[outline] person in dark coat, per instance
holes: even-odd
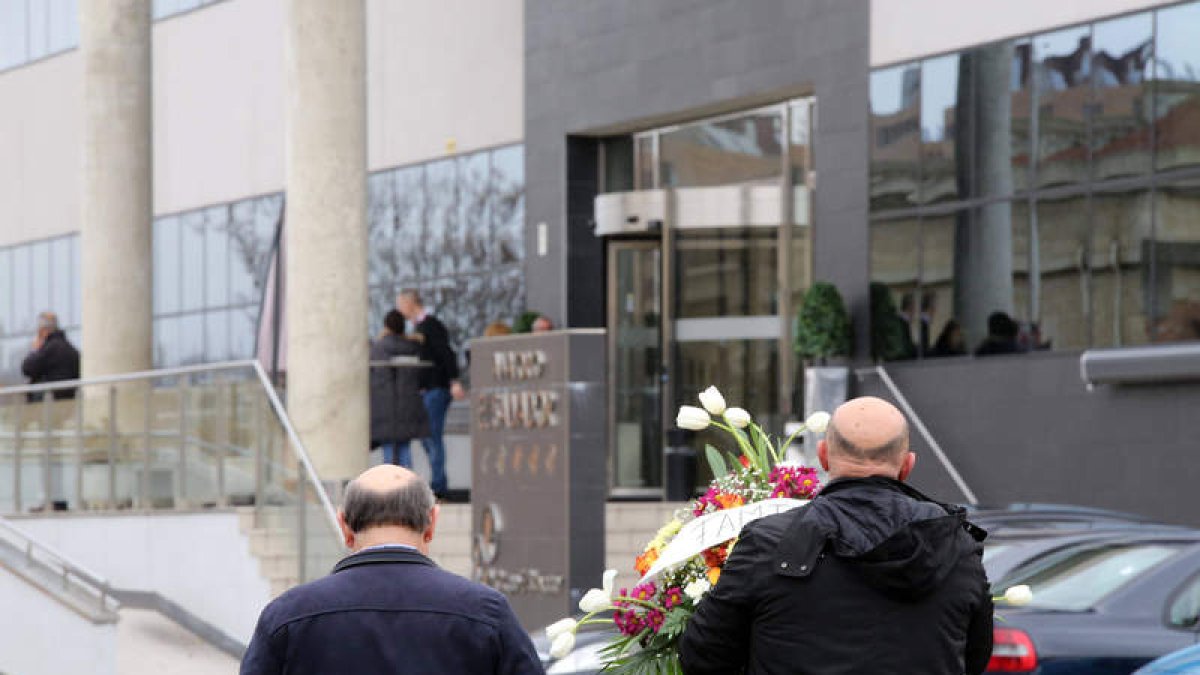
[[[885,400],[859,397],[838,408],[817,451],[821,463],[830,473],[831,481],[808,506],[757,520],[744,527],[716,585],[702,597],[679,642],[683,671],[689,675],[724,674],[855,675],[973,675],[984,672],[992,649],[993,605],[981,559],[983,531],[966,520],[964,509],[935,502],[904,483],[916,459],[908,449],[908,430],[903,415]]]
[[[421,394],[421,367],[411,366],[371,366],[370,377],[371,446],[382,446],[383,462],[411,468],[410,440],[428,436],[430,432],[428,417]],[[389,361],[397,357],[419,357],[421,346],[405,337],[405,319],[398,311],[392,310],[385,316],[383,332],[370,346],[370,361]]]
[[[407,675],[540,675],[544,672],[530,639],[502,593],[442,570],[427,555],[437,522],[438,508],[428,485],[408,469],[381,464],[363,473],[348,485],[339,519],[347,546],[354,552],[336,565],[331,575],[286,591],[263,610],[241,664],[241,675],[325,675],[337,673]]]
[[[980,343],[975,352],[975,356],[987,356],[1019,353],[1023,351],[1019,344],[1018,340],[1020,325],[1005,312],[997,311],[988,316],[988,336]]]
[[[30,379],[30,384],[40,384],[68,380],[80,379],[80,354],[59,327],[57,316],[51,312],[44,312],[38,316],[38,331],[33,344],[33,349],[22,362],[22,373]],[[76,388],[65,388],[52,391],[55,400],[74,399],[76,395]],[[27,393],[28,402],[37,402],[43,400],[43,394],[39,392]]]
[[[421,358],[433,365],[423,371],[423,395],[431,432],[421,440],[430,461],[432,476],[432,487],[437,497],[444,497],[448,488],[445,466],[446,451],[443,438],[446,416],[452,401],[451,388],[457,389],[461,386],[458,382],[459,372],[457,357],[451,346],[449,332],[443,323],[434,315],[426,311],[418,292],[410,289],[401,292],[397,297],[396,308],[412,324],[422,346]]]

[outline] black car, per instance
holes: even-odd
[[[1027,673],[1041,675],[1127,675],[1156,657],[1197,642],[1200,613],[1200,532],[1150,532],[1139,534],[1127,532],[1122,536],[1096,538],[1049,550],[1018,566],[992,588],[997,596],[1013,585],[1026,584],[1033,590],[1033,602],[1017,609],[998,602],[993,656],[988,672]]]

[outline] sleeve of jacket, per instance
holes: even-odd
[[[750,649],[751,629],[759,593],[758,589],[765,571],[762,563],[769,554],[755,533],[752,524],[743,531],[725,565],[717,584],[701,599],[680,640],[679,648],[682,670],[689,675],[741,673],[747,664]]]
[[[277,640],[283,639],[283,635],[273,635],[266,618],[266,609],[260,617],[250,643],[242,659],[239,674],[244,675],[281,675],[284,671],[284,663],[278,652],[280,645],[275,644]]]
[[[985,579],[981,592],[981,600],[972,617],[968,628],[965,659],[966,675],[978,675],[984,672],[990,659],[993,646],[993,620],[994,608],[989,586]]]
[[[27,378],[36,379],[40,377],[44,370],[47,350],[43,347],[28,354],[24,359],[22,363],[22,372]]]
[[[496,619],[498,650],[495,661],[496,665],[495,671],[496,675],[543,675],[545,671],[528,634],[522,629],[518,620],[507,601],[504,597],[497,593],[491,598],[491,613]]]

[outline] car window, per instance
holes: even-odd
[[[994,544],[990,545],[986,545],[983,552],[982,561],[986,564],[997,555],[1012,548],[1012,544]]]
[[[1106,545],[1073,547],[1048,557],[1039,563],[1020,567],[1004,580],[996,585],[995,591],[1000,594],[1013,585],[1027,584],[1033,592],[1033,599],[1029,606],[1048,609],[1079,611],[1091,608],[1102,599],[1177,552],[1181,546],[1170,543],[1115,543]]]
[[[1186,585],[1182,591],[1171,604],[1168,615],[1170,625],[1181,628],[1192,628],[1196,626],[1200,617],[1200,577],[1196,577]]]

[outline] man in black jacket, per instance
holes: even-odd
[[[241,666],[241,675],[326,675],[334,673],[440,675],[539,675],[544,672],[532,643],[519,624],[503,594],[438,568],[427,556],[439,513],[429,486],[407,469],[384,463],[365,472],[348,486],[339,518],[347,545],[354,553],[340,561],[328,577],[294,588],[270,603],[262,613]]]
[[[409,289],[401,292],[397,297],[396,308],[414,327],[414,331],[422,346],[421,359],[433,365],[425,370],[423,380],[423,396],[430,427],[430,435],[421,439],[432,469],[431,485],[436,496],[443,497],[448,488],[445,466],[446,451],[443,439],[446,417],[452,398],[450,390],[459,376],[457,357],[450,344],[450,338],[447,328],[438,318],[427,312],[417,291]]]
[[[57,316],[51,312],[44,312],[38,316],[38,332],[35,338],[32,351],[23,359],[22,368],[23,374],[30,379],[30,384],[40,384],[59,381],[80,379],[80,354],[59,327]],[[75,399],[76,392],[75,387],[53,390],[53,399]],[[27,393],[27,401],[32,402],[42,401],[43,396],[40,392]]]
[[[744,673],[755,675],[773,674],[974,675],[985,670],[992,647],[992,602],[981,560],[983,531],[966,521],[963,509],[935,502],[902,483],[911,471],[916,457],[908,449],[908,425],[899,411],[881,399],[860,397],[838,407],[817,453],[832,480],[808,506],[752,522],[743,529],[718,582],[701,600],[679,644],[683,668],[689,675]]]

